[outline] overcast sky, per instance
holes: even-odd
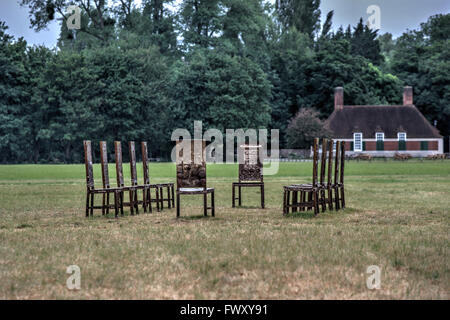
[[[367,9],[370,5],[379,5],[381,13],[381,28],[380,33],[390,32],[396,37],[400,35],[407,29],[417,29],[421,22],[425,22],[429,16],[440,13],[450,13],[450,0],[322,0],[321,6],[322,18],[323,23],[326,15],[330,10],[334,10],[333,29],[337,29],[342,24],[345,28],[348,24],[355,25],[361,16],[366,21],[370,15],[366,13]],[[58,23],[54,22],[49,25],[48,29],[37,33],[30,29],[30,26],[27,8],[20,7],[17,0],[0,0],[0,20],[5,22],[9,28],[8,33],[17,38],[22,37],[30,44],[43,44],[49,47],[55,46],[57,41],[59,29]]]

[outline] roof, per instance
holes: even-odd
[[[364,137],[375,137],[375,132],[384,132],[386,138],[397,138],[397,132],[406,132],[408,138],[442,138],[437,129],[433,127],[417,108],[413,105],[409,105],[405,106],[401,105],[380,106],[364,105],[365,106],[356,105],[354,106],[344,106],[336,109],[325,122],[325,126],[332,132],[335,138],[352,139],[354,132],[361,132]]]

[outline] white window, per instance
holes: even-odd
[[[406,141],[406,133],[404,132],[399,132],[398,135],[398,141]]]
[[[362,133],[354,133],[354,151],[359,152],[357,151],[361,152],[362,150]]]
[[[376,139],[377,143],[379,141],[384,141],[384,133],[382,132],[377,132],[376,135]]]

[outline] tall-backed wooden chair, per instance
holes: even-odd
[[[322,151],[321,156],[320,175],[319,185],[320,193],[320,198],[319,200],[322,207],[322,212],[325,212],[326,208],[327,202],[328,201],[326,197],[327,184],[325,182],[325,177],[327,165],[327,161],[328,155],[327,151],[328,143],[328,139],[323,138],[322,143]]]
[[[332,179],[333,165],[333,153],[334,141],[330,139],[328,145],[328,156],[327,177],[327,182],[326,186],[327,196],[327,200],[326,198],[329,208],[329,210],[333,210],[333,183]]]
[[[109,209],[114,208],[116,218],[118,214],[120,194],[122,192],[120,188],[110,188],[108,170],[107,165],[108,167],[107,157],[106,142],[100,142],[101,156],[102,178],[103,188],[95,188],[93,169],[92,148],[91,141],[86,140],[83,141],[84,147],[87,190],[86,201],[86,217],[93,216],[94,209],[101,209],[103,215],[109,213]],[[94,194],[102,194],[103,201],[101,206],[94,206]],[[114,205],[109,205],[109,195],[114,193]]]
[[[284,191],[283,204],[283,214],[285,215],[289,213],[289,208],[293,208],[293,212],[296,212],[298,207],[302,210],[312,208],[314,209],[314,213],[316,216],[319,212],[319,205],[320,201],[319,196],[320,186],[318,182],[318,151],[319,139],[315,137],[313,145],[313,163],[312,184],[302,184],[286,186],[283,187]],[[291,205],[290,198],[291,193],[293,193],[293,200]],[[300,201],[298,201],[298,193],[300,193]],[[308,200],[306,200],[306,195],[309,194]]]
[[[341,206],[344,209],[346,207],[345,198],[344,176],[345,158],[345,141],[341,141],[340,168],[340,180],[338,184],[338,188],[340,192],[340,196]]]
[[[332,188],[334,192],[334,195],[335,209],[338,210],[340,209],[339,182],[339,178],[340,166],[339,166],[341,158],[340,156],[341,154],[341,141],[336,141],[335,161],[334,164],[335,169],[334,170],[334,183],[332,184]]]
[[[164,202],[167,202],[167,205],[169,209],[173,207],[175,207],[175,194],[174,190],[175,188],[175,184],[173,183],[168,182],[166,183],[160,183],[154,184],[158,187],[156,190],[157,194],[157,198],[153,201],[159,200],[157,202],[158,210],[159,212],[159,207],[160,207],[162,211],[164,207]],[[147,145],[145,141],[145,151],[144,148],[143,142],[142,144],[141,142],[143,158],[144,157],[144,152],[148,161],[148,156]],[[149,178],[149,168],[147,164],[147,175]],[[164,190],[166,190],[167,194],[167,198],[164,194]],[[153,186],[153,184],[151,188],[155,188]]]
[[[248,145],[239,146],[243,155],[243,159],[241,159],[243,163],[239,163],[239,182],[232,182],[232,207],[234,208],[236,199],[235,194],[235,190],[237,186],[238,189],[238,205],[241,206],[242,204],[242,196],[241,187],[259,187],[261,195],[261,207],[265,208],[264,197],[263,166],[260,157],[259,150],[262,146]]]
[[[116,171],[117,187],[123,189],[120,195],[121,213],[123,216],[123,207],[126,206],[130,207],[130,211],[131,215],[134,215],[134,209],[136,209],[138,214],[137,193],[137,188],[134,186],[125,186],[124,181],[122,157],[122,150],[120,141],[115,141],[115,153]],[[128,191],[129,197],[129,202],[124,202],[124,193]]]
[[[150,214],[152,211],[152,203],[154,202],[156,203],[157,211],[160,211],[160,186],[156,184],[150,184],[150,180],[148,164],[148,155],[147,142],[141,142],[141,148],[143,168],[144,184],[144,188],[145,196],[144,198],[146,202],[145,206],[148,206]],[[151,192],[152,189],[155,189],[155,199],[152,199]]]
[[[204,209],[204,215],[207,216],[209,210],[211,210],[211,214],[214,218],[215,214],[214,193],[214,188],[208,188],[207,185],[205,154],[206,141],[202,140],[190,140],[186,141],[177,141],[176,148],[176,163],[177,185],[176,194],[177,218],[179,217],[181,208],[180,203],[180,195],[203,195],[204,201],[203,205]],[[185,154],[185,150],[183,148],[186,144],[190,144],[190,154]],[[208,207],[207,202],[207,195],[211,193],[211,207]],[[196,145],[200,144],[200,150],[196,150]]]
[[[147,194],[147,190],[150,186],[145,184],[139,184],[138,181],[136,163],[136,157],[135,142],[130,140],[129,145],[130,168],[131,178],[131,186],[135,188],[133,203],[134,203],[136,209],[136,213],[139,214],[139,208],[140,203],[143,207],[144,212],[147,212],[147,205],[148,203],[146,199]],[[139,199],[137,190],[142,190],[142,200]]]

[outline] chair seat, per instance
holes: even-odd
[[[206,192],[209,193],[214,191],[214,188],[205,188],[207,189],[201,188],[181,188],[176,191],[179,193],[192,193],[190,194],[198,193],[202,193]]]
[[[159,187],[170,187],[174,186],[174,183],[161,183],[157,184]]]
[[[316,189],[314,188],[313,188],[312,184],[295,184],[297,185],[284,186],[284,189],[289,190],[296,191],[307,190],[305,191]],[[317,186],[316,188],[318,188]]]

